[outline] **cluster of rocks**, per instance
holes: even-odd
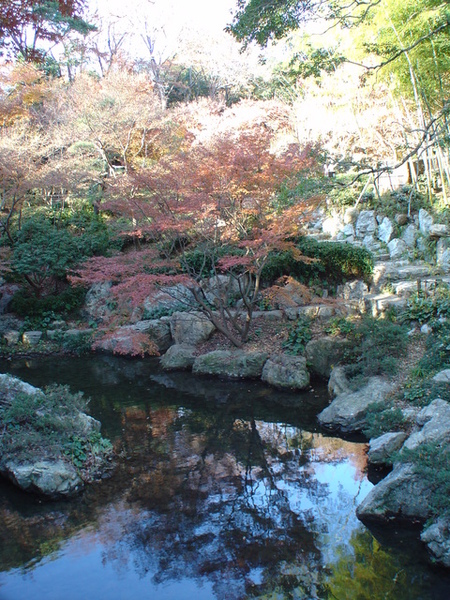
[[[84,467],[83,471],[76,468],[68,455],[54,446],[50,448],[45,445],[45,438],[41,438],[44,445],[40,448],[33,448],[33,452],[26,452],[26,447],[20,456],[11,456],[0,443],[0,474],[7,478],[24,491],[36,493],[45,497],[54,499],[70,497],[80,492],[88,481],[96,479],[111,469],[111,450],[106,446],[96,456],[92,463]],[[8,406],[14,401],[18,394],[25,394],[35,397],[36,412],[42,411],[45,404],[45,395],[40,389],[9,375],[0,374],[0,407]],[[88,437],[95,433],[100,433],[101,423],[83,411],[77,411],[76,417],[71,416],[71,428],[75,429],[80,436]]]
[[[430,501],[432,494],[436,493],[435,484],[417,470],[405,454],[407,450],[419,450],[426,445],[438,445],[445,450],[450,442],[450,403],[438,398],[421,410],[409,408],[403,412],[409,433],[402,431],[388,432],[377,438],[370,440],[368,452],[368,463],[377,466],[391,467],[392,471],[376,485],[357,508],[357,516],[362,520],[368,522],[375,521],[388,522],[392,519],[417,520],[428,523],[421,536],[434,560],[443,566],[450,567],[450,518],[442,516],[431,522],[427,521],[432,517]],[[360,432],[365,428],[367,411],[372,404],[384,401],[393,388],[391,382],[379,377],[372,377],[365,386],[356,391],[351,390],[342,367],[336,367],[332,372],[329,384],[329,391],[337,397],[317,417],[323,427],[344,434]],[[448,381],[449,371],[436,375],[438,381]]]
[[[366,248],[376,255],[384,255],[392,260],[414,258],[415,254],[420,253],[427,258],[433,260],[438,267],[443,267],[446,271],[450,266],[450,231],[446,223],[435,223],[432,215],[424,209],[420,209],[418,213],[412,217],[402,213],[390,218],[382,214],[378,214],[373,210],[359,210],[355,208],[348,208],[344,213],[336,212],[316,222],[315,229],[337,241],[355,244]],[[436,253],[433,258],[430,254],[429,239],[436,241]]]

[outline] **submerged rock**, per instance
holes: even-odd
[[[422,532],[421,539],[426,545],[434,561],[450,569],[450,517],[441,517]]]

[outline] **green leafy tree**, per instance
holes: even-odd
[[[86,0],[0,0],[0,47],[15,56],[20,55],[26,62],[43,62],[47,52],[41,45],[53,45],[59,42],[71,32],[77,32],[84,35],[95,28],[83,19],[83,14],[86,4]]]

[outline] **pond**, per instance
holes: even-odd
[[[161,373],[155,360],[129,360],[104,357],[69,359],[59,357],[0,363],[0,369],[40,387],[56,381],[91,397],[90,413],[102,421],[102,433],[111,439],[119,456],[113,475],[89,487],[83,494],[67,502],[46,502],[17,490],[5,481],[0,482],[0,600],[143,600],[237,600],[250,598],[281,599],[363,599],[449,600],[450,575],[429,565],[416,531],[397,529],[370,531],[355,518],[355,508],[373,486],[366,475],[366,444],[328,436],[316,425],[316,415],[328,401],[326,391],[320,387],[303,394],[280,393],[256,382],[225,382],[182,374]]]

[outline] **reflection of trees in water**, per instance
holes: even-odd
[[[327,593],[324,597],[331,600],[346,600],[350,598],[354,600],[379,600],[383,599],[402,600],[435,600],[448,598],[449,580],[442,582],[442,589],[437,588],[429,573],[420,568],[419,562],[415,563],[411,561],[411,553],[400,552],[392,553],[388,546],[382,546],[371,534],[367,529],[353,533],[349,548],[340,547],[338,560],[329,567],[329,573],[325,586]],[[417,539],[413,541],[417,546]]]
[[[320,560],[320,553],[300,514],[292,510],[290,494],[279,484],[283,477],[297,478],[298,486],[321,492],[321,487],[306,470],[300,470],[307,460],[308,443],[304,448],[290,448],[287,442],[280,444],[280,428],[272,427],[272,435],[261,438],[260,430],[269,426],[254,420],[238,419],[224,408],[212,413],[165,411],[163,420],[158,410],[150,413],[127,411],[124,436],[127,467],[133,469],[133,478],[126,496],[127,502],[136,510],[128,513],[129,521],[124,527],[125,539],[131,550],[141,575],[154,572],[154,581],[159,583],[184,577],[205,578],[213,582],[218,597],[241,598],[257,587],[252,574],[259,571],[258,582],[268,582],[282,579],[291,586],[294,575],[280,572],[289,564],[307,565],[302,575],[315,570]],[[107,560],[115,560],[117,548],[114,543],[107,551]],[[142,436],[136,435],[138,431],[146,436],[147,444],[142,444]],[[139,437],[139,445],[134,445],[135,437]]]

